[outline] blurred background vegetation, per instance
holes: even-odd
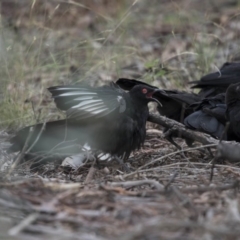
[[[2,129],[14,130],[46,118],[53,119],[61,116],[52,102],[46,88],[53,85],[73,83],[85,81],[94,86],[117,80],[120,76],[140,79],[146,81],[162,88],[169,88],[190,90],[187,83],[192,80],[197,80],[204,74],[218,69],[225,61],[238,60],[240,28],[240,1],[232,0],[153,0],[149,1],[145,0],[74,0],[1,0],[0,69],[1,92],[0,113],[0,125]]]

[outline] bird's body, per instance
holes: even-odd
[[[127,159],[132,151],[140,148],[145,140],[146,130],[145,126],[149,112],[147,105],[149,101],[154,101],[153,95],[157,90],[143,86],[137,86],[127,93],[114,84],[110,84],[112,85],[96,88],[78,85],[74,86],[59,86],[49,88],[56,104],[59,109],[66,111],[67,119],[50,122],[33,126],[33,132],[29,133],[30,127],[27,127],[19,131],[11,141],[13,144],[9,150],[12,151],[21,151],[24,147],[25,142],[30,133],[29,145],[29,154],[48,153],[54,156],[59,155],[67,156],[79,153],[85,149],[93,152],[113,155],[117,157]]]
[[[189,106],[189,108],[191,108],[193,113],[188,116],[184,119],[184,124],[188,127],[192,129],[207,133],[217,138],[222,138],[224,131],[226,122],[225,115],[226,109],[225,98],[225,94],[218,94],[217,96],[209,98],[205,98],[199,102],[197,102]]]
[[[226,93],[226,104],[227,106],[226,117],[230,124],[229,129],[229,135],[230,135],[232,139],[239,141],[240,141],[240,83],[236,83],[229,86]]]

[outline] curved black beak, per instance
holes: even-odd
[[[166,95],[165,91],[163,90],[158,89],[154,89],[147,97],[151,99],[156,102],[162,107],[162,105],[160,101],[160,96],[162,95]]]

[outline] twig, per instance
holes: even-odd
[[[220,186],[211,186],[197,187],[181,188],[181,193],[192,193],[196,192],[200,194],[205,193],[203,192],[222,191],[238,188],[239,186],[239,181],[238,181],[233,182],[233,183]],[[149,190],[145,192],[145,196],[147,196],[153,194],[164,194],[167,192],[164,190]],[[174,187],[169,187],[168,191],[171,192],[171,191],[175,191],[176,188]]]
[[[197,216],[197,211],[194,205],[188,196],[184,195],[177,187],[173,186],[171,186],[170,189],[177,197],[181,202],[181,205],[184,206],[188,207],[192,209]]]
[[[38,122],[38,121],[35,110],[34,106],[33,101],[30,100],[31,105],[34,116],[36,123]]]
[[[58,190],[56,191],[64,190],[79,189],[83,186],[82,183],[62,183],[48,182],[44,182],[44,186],[51,189],[55,191]]]
[[[177,170],[173,175],[165,186],[164,187],[166,191],[168,188],[177,176],[178,174]]]
[[[135,171],[131,173],[123,175],[124,178],[137,174],[139,171],[149,166],[150,165],[151,165],[164,159],[173,155],[177,155],[176,154],[188,151],[193,151],[199,149],[211,147],[215,147],[218,145],[214,144],[211,144],[207,145],[193,148],[189,148],[181,150],[171,153],[168,154],[159,158],[152,160],[154,161],[149,162],[146,164],[140,167]],[[147,170],[149,170],[148,168]],[[189,165],[189,162],[188,163]]]
[[[41,136],[44,129],[46,125],[46,123],[45,121],[42,125],[42,127],[36,138],[32,144],[26,151],[26,153],[30,152],[31,150],[36,144]],[[34,131],[34,127],[32,127],[29,129],[33,128],[32,133]]]
[[[218,145],[217,150],[217,156],[216,154],[217,159],[226,159],[230,161],[231,162],[240,162],[240,143],[233,142],[225,143],[227,142],[222,142]]]
[[[211,170],[210,177],[210,182],[212,182],[214,174],[214,169],[216,161],[221,158],[223,158],[226,156],[220,156],[223,155],[221,150],[225,150],[226,148],[227,150],[227,154],[228,152],[227,156],[231,156],[232,158],[232,151],[231,152],[229,155],[229,145],[226,145],[228,146],[222,148],[222,147],[219,146],[224,146],[222,142],[222,138],[223,140],[225,135],[226,137],[227,133],[227,132],[229,128],[230,123],[228,122],[227,122],[225,127],[218,145],[218,150],[217,155],[213,158]],[[236,156],[235,154],[234,156],[235,159],[237,155],[237,159],[238,161],[240,160],[239,155],[239,151]],[[234,149],[230,148],[230,150],[232,150]],[[223,151],[224,153],[225,155],[225,152]],[[235,151],[233,152],[235,153]]]
[[[94,168],[94,167],[96,160],[94,160],[91,166],[84,182],[86,184],[88,184],[93,178],[95,171],[96,173],[96,168]]]
[[[164,127],[165,128],[171,129],[171,133],[175,133],[175,135],[180,136],[181,136],[181,138],[185,139],[199,142],[203,144],[217,144],[219,140],[215,139],[209,135],[204,133],[202,133],[188,129],[182,124],[174,120],[161,116],[160,115],[151,113],[150,115],[149,113],[148,121],[152,122],[153,123],[158,124]]]
[[[158,182],[154,180],[137,180],[139,181],[134,181],[118,182],[112,182],[109,184],[113,187],[119,187],[130,188],[138,186],[145,185],[147,184],[152,185],[158,190],[163,190],[164,188],[164,186]]]
[[[79,234],[70,232],[70,231],[65,230],[62,228],[58,228],[54,227],[44,226],[39,224],[37,225],[30,225],[26,227],[26,231],[27,230],[34,233],[38,233],[51,235],[59,237],[58,238],[59,239],[70,239],[75,240],[80,239],[79,236]],[[85,240],[88,238],[84,238],[83,233],[80,238]],[[95,239],[97,240],[102,239],[97,237]],[[60,238],[61,235],[62,238]]]
[[[211,171],[210,174],[210,179],[209,177],[210,182],[212,182],[214,174],[214,169],[217,157],[216,159],[216,156],[215,156],[212,161]]]
[[[30,127],[28,136],[26,140],[23,148],[21,152],[19,153],[17,158],[13,164],[12,164],[6,177],[8,178],[15,168],[19,163],[22,159],[28,147],[28,143],[34,131],[34,127]]]
[[[39,215],[39,213],[33,213],[29,215],[27,215],[29,216],[24,219],[17,225],[9,230],[9,235],[14,236],[15,236],[20,232],[23,230],[37,219]]]
[[[40,205],[39,209],[40,211],[43,210],[45,211],[46,209],[48,210],[50,209],[51,211],[55,211],[55,210],[57,203],[63,199],[68,197],[74,193],[75,193],[79,190],[78,189],[72,188],[70,189],[60,193],[52,199],[51,200],[47,202],[43,202],[41,207]]]
[[[173,155],[174,155],[184,152],[192,151],[205,148],[211,147],[215,147],[218,145],[214,144],[208,144],[210,145],[199,146],[201,147],[190,148],[184,149],[174,152],[168,154],[159,158],[155,159],[152,161],[140,167],[139,168],[139,169],[143,169],[150,165],[151,165],[164,159]],[[188,162],[189,164],[189,161]]]
[[[231,189],[234,189],[239,187],[239,181],[236,181],[231,184],[227,184],[222,186],[213,186],[199,187],[195,187],[183,189],[180,190],[185,193],[189,193],[196,192],[201,193],[209,191],[211,192],[212,191],[223,191]]]
[[[11,208],[21,210],[27,211],[29,212],[30,210],[30,213],[33,209],[31,205],[30,204],[26,206],[22,206],[18,204],[16,204],[12,201],[7,200],[0,198],[0,205],[5,207],[6,208]]]
[[[234,239],[239,236],[240,232],[240,230],[236,228],[234,230],[230,228],[229,227],[228,225],[218,224],[200,223],[187,220],[183,219],[179,220],[173,219],[169,219],[167,220],[162,217],[156,217],[152,219],[140,224],[135,225],[131,230],[131,234],[127,233],[122,239],[127,240],[131,240],[138,239],[146,235],[146,233],[151,232],[157,231],[159,234],[164,229],[171,228],[168,230],[175,228],[189,229],[193,229],[196,230],[196,229],[220,235],[224,237],[226,236],[233,237],[234,235]]]
[[[189,162],[176,162],[178,163],[168,164],[170,165],[159,166],[152,168],[141,170],[137,170],[131,173],[121,176],[121,178],[126,178],[136,174],[148,172],[155,171],[162,171],[170,168],[174,168],[178,167],[182,165],[184,165],[184,166],[189,164]],[[225,168],[234,169],[240,171],[240,168],[227,165],[224,165],[216,164],[215,167]],[[199,163],[197,162],[193,164],[199,166],[210,166],[210,164],[208,163]]]

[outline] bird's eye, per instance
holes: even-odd
[[[143,88],[142,91],[143,94],[146,94],[148,92],[146,88]]]

